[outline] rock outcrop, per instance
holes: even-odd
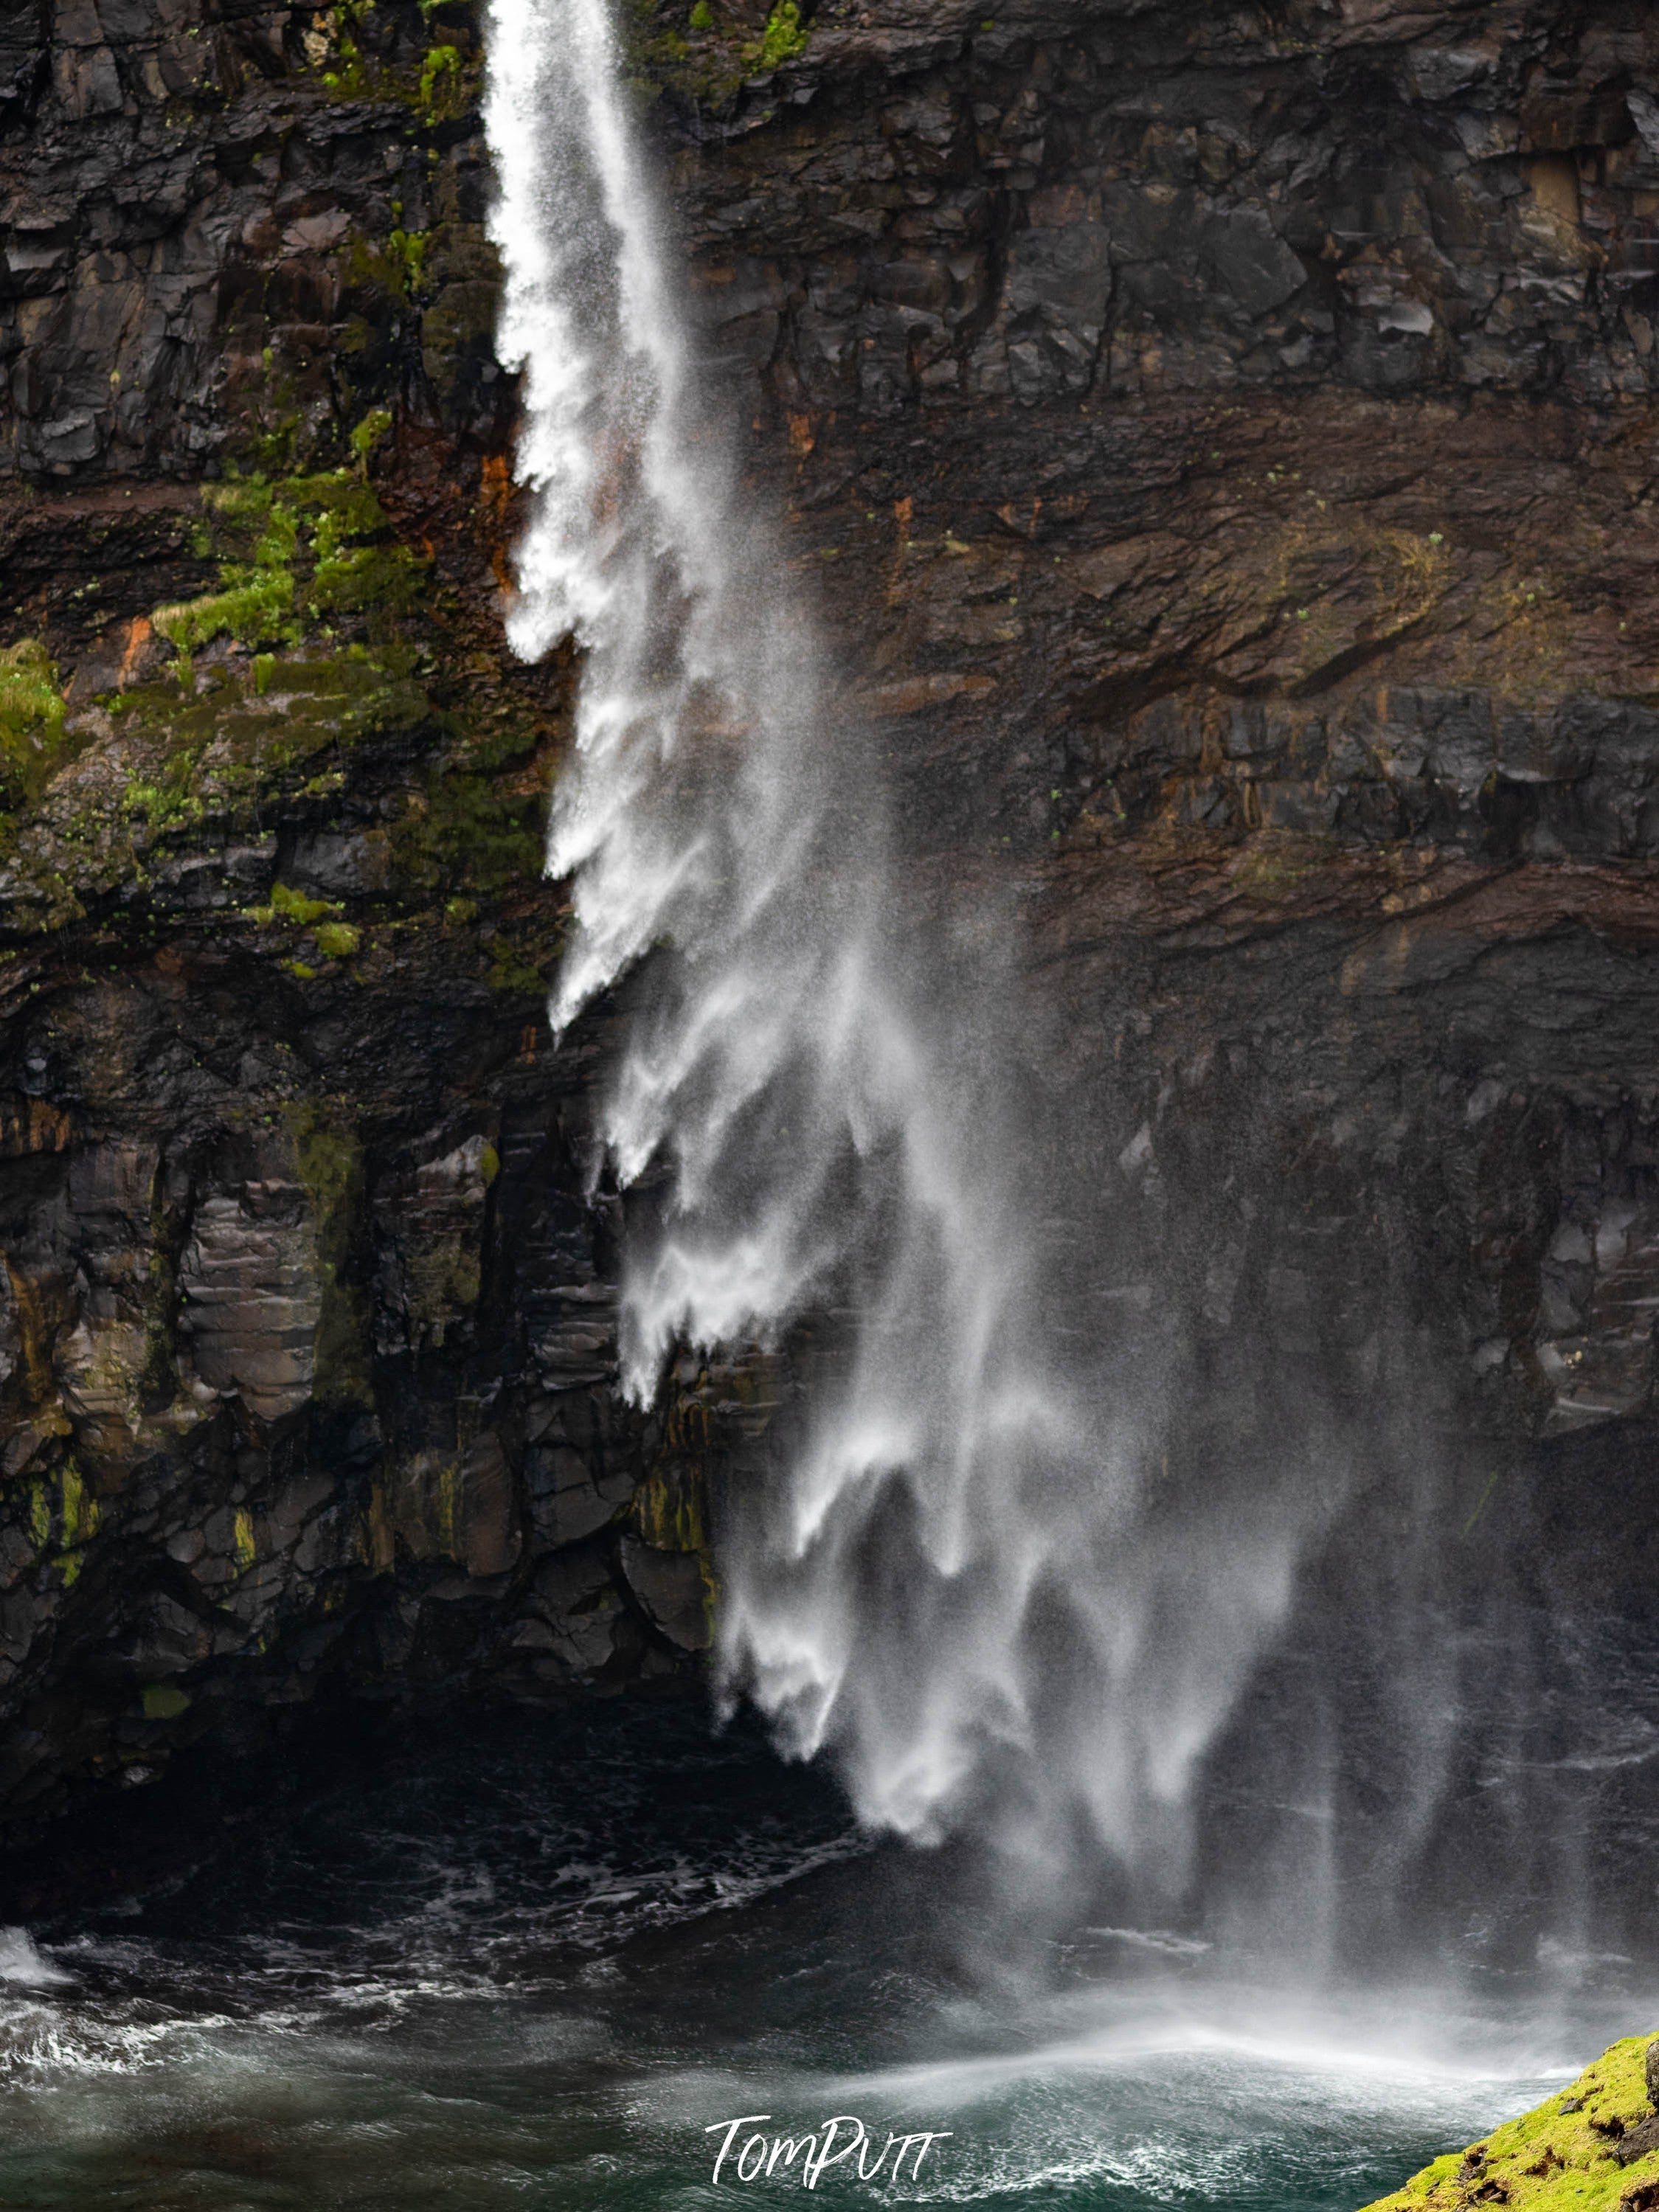
[[[1098,1178],[1139,1250],[1206,1255],[1158,1279],[1218,1363],[1303,1362],[1363,1401],[1389,1326],[1427,1348],[1453,1428],[1511,1454],[1651,1415],[1659,1283],[1659,605],[1652,592],[1659,375],[1659,27],[1637,0],[1292,0],[1272,8],[1118,0],[969,10],[926,0],[790,10],[672,0],[628,15],[632,67],[683,224],[702,343],[863,710],[883,723],[910,851],[963,899],[1018,908],[1059,1013],[1053,1076],[1104,1101]],[[541,1004],[565,908],[539,873],[541,811],[567,736],[569,663],[519,668],[501,643],[514,394],[494,362],[477,14],[461,0],[193,12],[167,0],[58,0],[0,14],[0,457],[7,471],[0,677],[0,1695],[3,1817],[35,1820],[83,1781],[143,1781],[180,1744],[339,1686],[387,1697],[424,1685],[549,1697],[685,1668],[708,1636],[702,1484],[763,1425],[773,1377],[686,1369],[650,1417],[614,1398],[614,1199],[592,1188],[584,1129],[615,1008],[553,1048]]]

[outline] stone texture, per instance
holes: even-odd
[[[1638,0],[1297,0],[1273,13],[1195,0],[1021,0],[992,16],[934,0],[821,4],[799,58],[757,74],[756,8],[716,4],[708,33],[672,0],[630,19],[631,58],[682,222],[699,340],[863,710],[882,721],[909,866],[981,930],[1022,924],[1056,1012],[1030,1046],[1050,1093],[1097,1101],[1103,1125],[1085,1180],[1106,1226],[1074,1270],[1127,1329],[1179,1337],[1238,1436],[1305,1382],[1359,1408],[1413,1361],[1448,1434],[1507,1465],[1652,1421],[1659,1285],[1659,616],[1652,596],[1659,234],[1659,27]],[[44,639],[68,698],[65,739],[0,834],[0,1810],[26,1822],[90,1780],[152,1775],[173,1747],[334,1688],[563,1696],[683,1670],[708,1639],[705,1510],[738,1511],[808,1355],[679,1370],[649,1419],[614,1397],[617,1200],[589,1190],[586,1114],[620,1007],[552,1048],[539,1006],[564,907],[537,875],[538,814],[568,733],[568,660],[516,671],[501,641],[514,394],[495,364],[474,10],[185,8],[179,0],[63,0],[0,13],[0,641]],[[421,584],[415,617],[370,607],[267,671],[221,639],[182,677],[152,617],[215,581],[204,485],[347,465],[374,408],[392,418],[364,472]],[[441,40],[460,64],[422,96],[422,58]]]

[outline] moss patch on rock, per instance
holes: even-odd
[[[263,475],[203,488],[209,548],[220,556],[219,587],[192,600],[158,606],[151,617],[155,629],[179,653],[179,672],[188,688],[193,681],[192,655],[220,636],[250,647],[298,644],[308,628],[339,617],[362,617],[371,633],[384,633],[386,625],[374,617],[402,613],[414,603],[425,563],[392,538],[387,518],[365,475],[349,467],[272,481]],[[385,424],[374,415],[361,428]]]
[[[43,644],[26,639],[0,653],[0,801],[13,806],[33,794],[42,785],[62,746],[65,717],[64,702],[58,684],[57,672]]]
[[[1655,2125],[1653,2147],[1629,2155],[1646,2138],[1635,2131],[1653,2117],[1644,2067],[1648,2050],[1659,2038],[1641,2035],[1616,2043],[1564,2091],[1461,2151],[1445,2154],[1365,2212],[1417,2212],[1419,2207],[1449,2212],[1485,2205],[1505,2205],[1527,2212],[1659,2212],[1659,2125]]]
[[[361,1289],[349,1277],[348,1262],[362,1190],[362,1145],[344,1109],[332,1112],[311,1100],[291,1104],[285,1113],[297,1170],[315,1220],[321,1297],[314,1346],[316,1391],[319,1402],[372,1403],[368,1317]]]
[[[720,114],[732,108],[746,85],[799,58],[808,47],[809,32],[795,0],[776,0],[757,31],[748,9],[699,0],[687,10],[681,0],[631,0],[622,14],[623,44],[629,81],[637,96],[652,100],[665,92],[678,106],[707,114]]]

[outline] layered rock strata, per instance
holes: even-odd
[[[1170,1302],[1246,1407],[1253,1363],[1302,1363],[1362,1406],[1390,1330],[1421,1345],[1451,1430],[1511,1453],[1650,1415],[1659,1282],[1659,1073],[1653,1053],[1659,810],[1659,620],[1652,594],[1659,291],[1659,31],[1640,5],[1291,0],[1284,7],[823,5],[814,14],[672,4],[629,11],[630,64],[683,226],[702,344],[859,710],[881,721],[912,861],[997,927],[1016,915],[1058,1012],[1045,1080],[1097,1102],[1098,1186],[1149,1262],[1111,1297]],[[752,1449],[777,1388],[770,1373],[684,1370],[650,1418],[614,1397],[615,1202],[591,1188],[586,1112],[616,1009],[554,1048],[540,1007],[564,907],[538,875],[540,816],[568,735],[568,665],[520,670],[501,645],[514,395],[494,362],[477,16],[465,6],[188,10],[162,0],[64,0],[0,21],[0,447],[5,464],[0,861],[0,1675],[8,1818],[34,1819],[87,1779],[143,1781],[181,1743],[337,1685],[556,1695],[681,1668],[707,1639],[702,1480]]]

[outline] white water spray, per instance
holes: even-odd
[[[659,1228],[629,1253],[623,1297],[626,1388],[648,1400],[674,1347],[775,1345],[800,1319],[836,1313],[788,1459],[764,1494],[740,1501],[722,1538],[719,1666],[728,1691],[750,1693],[799,1753],[834,1745],[866,1818],[925,1839],[970,1816],[1054,1848],[1081,1825],[1124,1857],[1177,1856],[1181,1811],[1194,1766],[1288,1601],[1295,1559],[1318,1506],[1281,1488],[1191,1509],[1155,1503],[1167,1377],[1139,1358],[1138,1391],[1100,1358],[1091,1316],[1067,1315],[1067,1292],[1032,1224],[1079,1208],[1076,1191],[1039,1188],[1043,1140],[1024,1117],[1010,963],[965,951],[939,915],[919,911],[896,862],[872,743],[848,707],[806,602],[740,484],[714,400],[702,386],[602,0],[492,0],[488,127],[500,185],[494,225],[507,279],[499,350],[525,380],[519,477],[534,494],[509,635],[528,658],[574,633],[585,654],[574,758],[556,796],[548,866],[573,881],[576,927],[550,1009],[556,1030],[653,954],[650,1011],[635,1014],[601,1128],[620,1182],[668,1170]]]

